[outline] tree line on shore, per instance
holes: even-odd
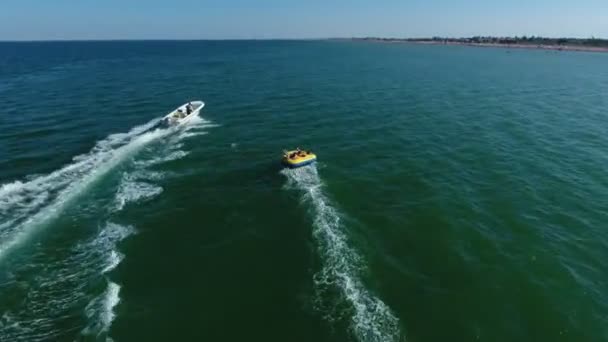
[[[484,44],[504,44],[533,45],[583,46],[592,47],[604,47],[608,48],[608,39],[601,39],[593,37],[588,39],[576,38],[552,38],[532,36],[512,37],[477,36],[466,38],[458,38],[436,37],[438,36],[430,38],[382,38],[372,37],[360,38],[366,40],[399,41],[424,42],[455,43]]]

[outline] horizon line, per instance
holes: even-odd
[[[31,43],[54,42],[133,42],[156,41],[181,41],[185,42],[192,41],[309,41],[336,40],[373,39],[392,39],[396,40],[403,39],[432,39],[436,37],[447,39],[461,39],[477,37],[503,38],[528,37],[556,39],[564,38],[567,39],[597,39],[606,40],[607,38],[593,36],[589,37],[561,36],[521,35],[481,35],[459,36],[426,36],[394,37],[372,36],[335,37],[321,37],[299,38],[125,38],[73,39],[18,39],[10,40],[0,39],[0,43]]]
[[[341,39],[354,39],[352,38],[112,38],[90,39],[20,39],[10,40],[0,39],[0,43],[41,42],[118,42],[125,41],[123,42],[148,41],[281,41],[279,40],[286,41],[318,40]]]

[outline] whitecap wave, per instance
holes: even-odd
[[[401,337],[399,322],[387,305],[369,291],[364,285],[361,279],[361,273],[363,269],[363,260],[350,243],[341,220],[341,216],[322,191],[322,182],[314,165],[297,169],[286,169],[281,172],[287,177],[286,189],[298,189],[304,193],[302,200],[308,203],[313,216],[313,235],[323,263],[322,268],[314,277],[317,294],[318,309],[325,312],[329,320],[339,319],[346,314],[350,317],[350,327],[354,337],[361,341],[399,341]],[[348,308],[343,308],[339,303],[331,300],[329,294],[337,289],[340,294],[340,301],[346,301]]]

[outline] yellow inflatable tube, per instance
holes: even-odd
[[[306,151],[298,149],[297,150],[285,151],[282,160],[282,164],[290,168],[296,168],[311,164],[315,162],[317,158],[315,154],[310,151]]]

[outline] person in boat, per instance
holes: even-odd
[[[187,115],[190,115],[193,111],[193,107],[191,103],[192,102],[189,102],[186,107],[186,111]]]

